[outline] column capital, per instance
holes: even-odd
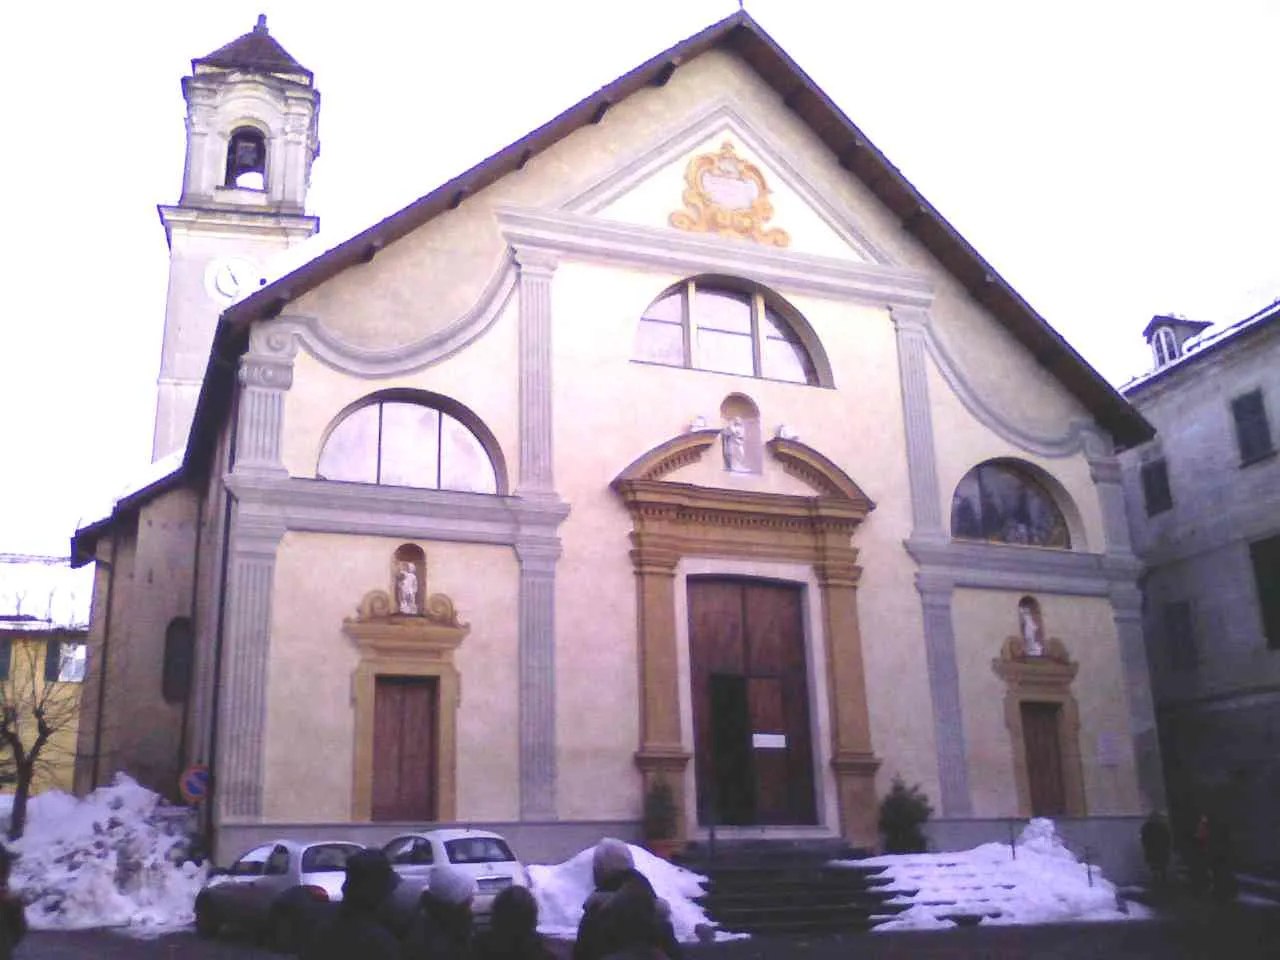
[[[556,251],[547,248],[519,244],[512,247],[513,257],[520,270],[521,278],[550,278],[554,273],[560,260],[560,254]]]

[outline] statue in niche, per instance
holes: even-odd
[[[749,472],[750,468],[747,460],[746,441],[746,428],[743,418],[739,416],[734,416],[729,419],[722,430],[722,442],[724,465],[726,470],[733,472]]]
[[[396,576],[396,610],[402,614],[416,615],[420,614],[418,573],[415,565],[410,562],[401,562]]]
[[[1018,603],[1018,611],[1024,655],[1030,657],[1040,657],[1045,655],[1045,647],[1042,621],[1038,605],[1032,597],[1025,597]]]

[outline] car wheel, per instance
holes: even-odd
[[[216,937],[221,927],[221,923],[212,907],[207,900],[198,898],[195,904],[195,929],[197,936],[203,939],[211,939]]]

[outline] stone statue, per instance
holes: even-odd
[[[1025,656],[1038,657],[1043,656],[1045,652],[1041,628],[1032,605],[1024,602],[1019,604],[1019,614]]]
[[[725,469],[734,472],[749,472],[746,453],[746,431],[744,422],[741,417],[735,416],[728,421],[722,431],[723,454]]]
[[[418,598],[418,580],[417,571],[413,563],[405,562],[400,564],[396,586],[396,603],[398,612],[402,614],[411,614],[415,615],[420,613]]]

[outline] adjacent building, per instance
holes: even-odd
[[[87,697],[101,716],[82,790],[125,768],[167,793],[192,764],[209,768],[213,794],[204,807],[220,859],[281,832],[382,838],[407,821],[486,823],[510,834],[530,860],[565,855],[606,833],[635,835],[647,789],[664,780],[676,796],[681,836],[836,837],[875,847],[877,804],[894,776],[922,785],[936,805],[939,843],[1005,835],[1007,818],[1052,815],[1118,858],[1136,850],[1136,819],[1161,799],[1161,775],[1117,449],[1149,441],[1152,427],[1003,280],[750,17],[741,12],[659,54],[454,180],[281,276],[256,284],[266,236],[283,245],[315,228],[303,205],[316,134],[313,77],[268,35],[265,24],[195,64],[186,84],[190,129],[183,197],[162,211],[173,255],[164,364],[157,419],[157,455],[191,430],[172,466],[74,537],[77,563],[98,562]]]
[[[1154,369],[1125,387],[1123,393],[1157,429],[1155,438],[1122,454],[1134,549],[1144,563],[1144,620],[1172,811],[1186,830],[1202,809],[1220,810],[1235,823],[1237,855],[1254,863],[1280,862],[1280,634],[1280,358],[1280,306],[1278,302],[1222,330],[1170,316],[1155,316],[1144,333],[1153,350]]]

